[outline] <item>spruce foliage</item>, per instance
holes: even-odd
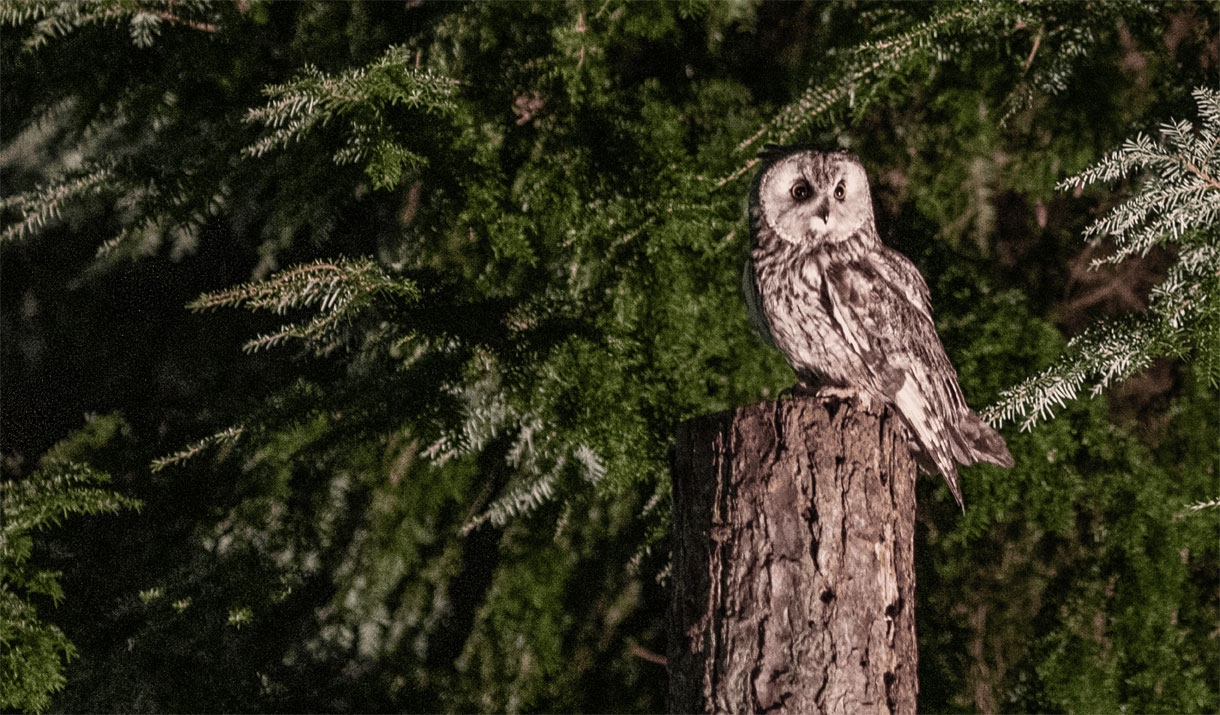
[[[1027,428],[1006,432],[1018,467],[964,472],[965,516],[937,481],[921,479],[919,560],[922,710],[1210,711],[1220,703],[1214,642],[1217,509],[1186,509],[1216,496],[1216,97],[1214,84],[1216,17],[1191,4],[1007,2],[897,3],[207,3],[102,1],[76,4],[4,2],[3,233],[6,479],[48,505],[60,492],[26,464],[48,448],[49,424],[30,436],[13,426],[39,422],[38,398],[64,423],[86,410],[124,408],[132,436],[91,453],[147,504],[143,514],[50,532],[37,569],[64,571],[65,601],[36,615],[83,653],[53,705],[65,710],[658,711],[664,704],[663,670],[646,656],[664,650],[668,446],[681,419],[778,395],[792,372],[750,334],[737,290],[749,237],[743,207],[757,153],[765,144],[803,140],[855,150],[869,166],[883,238],[917,261],[932,287],[938,327],[970,401]],[[1120,268],[1168,254],[1143,311],[1108,311],[1070,342],[1052,320],[1081,236],[1112,239]],[[1159,355],[1186,359],[1151,399],[1077,393],[1134,378]],[[1105,198],[1066,190],[1130,176],[1145,172],[1127,198],[1086,229],[1085,220]],[[1126,137],[1195,110],[1201,125],[1169,124],[1158,140]],[[60,684],[46,669],[41,692]]]

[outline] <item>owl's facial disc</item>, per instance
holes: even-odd
[[[781,239],[789,242],[808,245],[847,240],[863,225],[872,220],[871,202],[866,176],[859,164],[841,155],[802,152],[788,157],[774,165],[763,178],[759,193],[763,215]]]

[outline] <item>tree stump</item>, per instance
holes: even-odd
[[[915,465],[891,410],[866,411],[858,402],[804,396],[692,419],[680,425],[673,457],[673,591],[668,620],[669,712],[882,713],[915,713],[918,686],[914,609],[914,567]]]

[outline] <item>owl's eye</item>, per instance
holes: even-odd
[[[844,200],[846,195],[845,186],[843,182],[837,184],[834,190],[834,196],[837,200],[842,201]]]
[[[804,180],[800,180],[793,184],[790,190],[790,194],[795,201],[802,202],[806,201],[812,197],[812,189],[808,182]]]

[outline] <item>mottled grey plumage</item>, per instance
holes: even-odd
[[[909,430],[913,453],[923,468],[943,474],[959,504],[963,502],[957,482],[957,466],[983,461],[1007,467],[1014,463],[1002,437],[967,406],[955,373],[934,328],[928,287],[912,262],[879,242],[867,179],[859,160],[847,153],[821,153],[797,147],[779,147],[768,153],[752,188],[750,210],[752,249],[742,281],[751,321],[762,338],[782,351],[803,385],[824,392],[858,394],[864,402],[893,405]]]

